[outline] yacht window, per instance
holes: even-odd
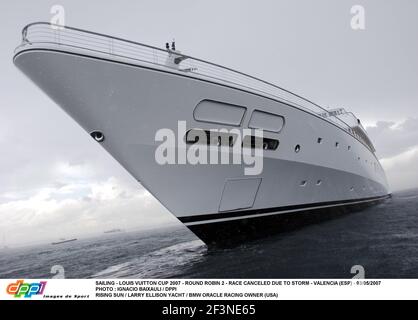
[[[242,146],[248,148],[248,147],[253,149],[257,147],[263,148],[265,150],[275,150],[277,149],[279,145],[279,141],[275,139],[253,136],[245,136],[243,140]]]

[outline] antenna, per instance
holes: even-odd
[[[176,50],[175,43],[175,41],[174,38],[171,44],[171,48],[174,52]]]
[[[167,50],[170,50],[170,47],[168,42],[166,42],[165,46]]]

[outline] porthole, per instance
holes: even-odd
[[[90,133],[90,134],[95,141],[99,142],[103,142],[105,138],[103,133],[100,131],[94,131]]]
[[[359,156],[358,158],[359,162],[361,159]]]
[[[354,191],[354,187],[352,187],[351,186],[350,191]]]
[[[307,185],[307,181],[306,180],[302,180],[304,181],[301,181],[300,185],[301,187],[305,187]]]
[[[298,153],[300,152],[301,148],[301,147],[299,144],[295,146],[295,152]]]
[[[317,180],[316,185],[319,186],[322,184],[322,180]]]
[[[323,140],[321,137],[318,137],[317,142],[319,144],[321,144]]]
[[[348,146],[348,151],[352,150],[351,149],[351,146]]]
[[[339,146],[339,142],[336,142],[335,145],[336,148],[340,147]]]

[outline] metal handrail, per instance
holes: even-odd
[[[329,112],[325,108],[295,93],[274,84],[250,75],[221,65],[180,53],[133,41],[95,32],[72,27],[58,25],[46,22],[34,22],[24,27],[22,31],[22,44],[18,49],[29,44],[43,44],[60,45],[109,55],[115,57],[138,61],[166,68],[170,68],[177,72],[186,71],[192,77],[197,76],[206,77],[214,80],[223,82],[261,93],[261,94],[274,97],[297,108],[301,108],[326,120],[336,124],[350,134],[354,136],[350,126],[341,119],[336,116],[331,118],[326,118],[321,115],[322,112]],[[181,58],[180,64],[183,69],[167,66],[165,62],[171,53]]]

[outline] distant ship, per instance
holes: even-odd
[[[56,242],[52,242],[51,244],[53,245],[64,244],[62,243],[72,242],[78,240],[75,238],[72,239],[64,240]]]
[[[124,231],[122,229],[114,228],[116,229],[112,229],[104,231],[105,234],[114,233],[119,233]]]
[[[356,210],[388,198],[390,193],[384,170],[376,156],[373,144],[358,118],[343,108],[326,108],[269,82],[238,71],[183,54],[175,48],[175,43],[167,43],[165,49],[75,28],[34,22],[24,28],[22,44],[15,50],[14,63],[25,74],[112,155],[119,163],[175,216],[208,245],[216,245],[261,236],[293,225],[295,219],[310,221],[313,217]],[[164,128],[172,132],[179,131],[179,120],[187,123],[186,133],[176,139],[182,143],[170,148],[176,155],[193,150],[200,145],[209,145],[218,158],[248,152],[263,151],[263,171],[257,175],[245,175],[245,164],[213,165],[184,163],[180,165],[160,165],[156,160],[156,149],[162,144],[156,140],[156,132]],[[252,133],[253,128],[263,130],[264,134],[261,143],[254,143],[260,139]],[[268,62],[259,60],[259,68],[269,68]],[[257,56],[251,56],[251,64],[256,64]],[[200,135],[209,138],[200,140]],[[50,134],[61,134],[59,130]],[[227,133],[219,133],[225,128]]]

